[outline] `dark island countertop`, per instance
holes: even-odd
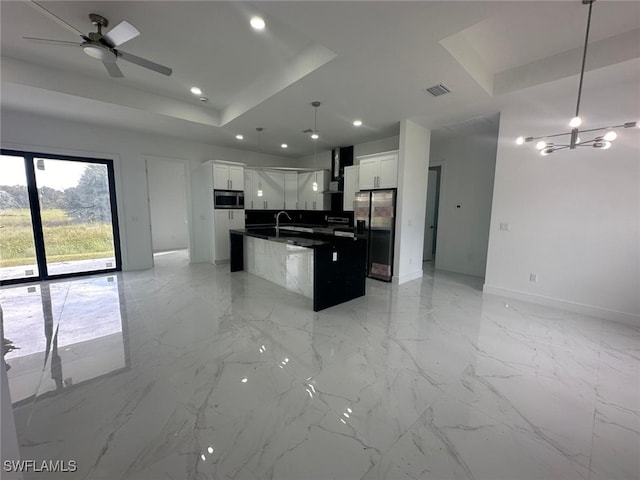
[[[244,229],[231,230],[232,233],[283,243],[310,248],[313,248],[322,245],[326,245],[331,243],[331,238],[323,238],[327,235],[321,235],[313,233],[307,233],[288,230],[281,228],[277,233],[275,227],[261,227],[253,228],[249,227]]]
[[[343,302],[365,295],[366,279],[366,240],[356,237],[335,236],[330,234],[314,232],[312,228],[283,226],[277,233],[275,227],[254,227],[230,230],[231,263],[230,267],[232,272],[244,270],[244,237],[252,237],[294,246],[309,248],[314,251],[313,264],[313,310],[318,311]]]

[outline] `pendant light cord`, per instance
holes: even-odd
[[[589,8],[588,17],[583,54],[581,70],[576,108],[575,117],[579,117],[579,111],[581,96],[586,59],[588,43],[589,33],[590,28],[591,16],[593,4],[595,0],[591,0],[589,4]]]

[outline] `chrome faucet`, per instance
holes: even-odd
[[[292,220],[288,213],[285,211],[281,211],[276,214],[276,235],[280,234],[279,233],[279,223],[280,215],[283,214],[290,220]]]

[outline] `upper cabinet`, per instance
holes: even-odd
[[[353,211],[354,209],[353,203],[355,198],[355,194],[359,189],[359,168],[356,164],[355,166],[344,166],[344,185],[343,208],[344,211]]]
[[[245,209],[251,210],[330,210],[330,196],[324,192],[328,190],[330,173],[324,169],[316,172],[289,172],[281,170],[260,170],[247,168],[244,172]],[[313,190],[313,181],[317,181],[317,191]]]
[[[241,164],[221,163],[213,162],[213,185],[215,190],[244,190],[244,168]]]
[[[264,209],[270,210],[283,209],[285,204],[285,177],[284,172],[272,171],[257,171],[260,180],[263,193],[262,199],[264,203]]]
[[[244,174],[245,182],[245,208],[255,210],[282,209],[285,205],[285,176],[284,172],[261,170],[246,169]]]
[[[284,183],[284,197],[285,203],[284,208],[287,209],[292,210],[298,209],[298,176],[297,172],[285,172]]]
[[[330,210],[330,200],[325,192],[328,190],[329,182],[329,172],[325,170],[321,170],[316,172],[306,172],[298,174],[298,210]],[[317,190],[314,191],[313,186],[314,181],[317,183]]]
[[[398,151],[393,151],[383,153],[358,157],[360,161],[359,166],[359,190],[373,189],[397,188]]]

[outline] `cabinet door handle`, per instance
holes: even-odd
[[[313,201],[313,210],[317,209],[316,208],[316,201]]]
[[[305,199],[305,210],[307,210],[308,209],[307,202]]]
[[[251,207],[253,210],[253,200],[251,200]]]

